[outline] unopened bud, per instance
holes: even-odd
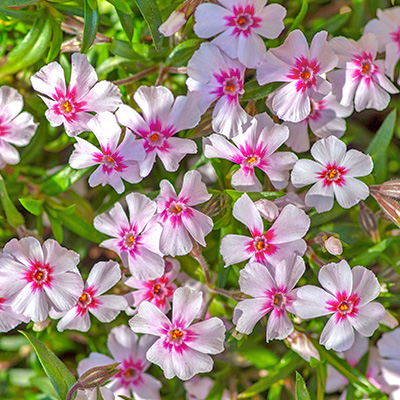
[[[35,322],[32,329],[36,332],[40,332],[44,330],[50,323],[50,319],[47,318],[46,320],[39,322]]]
[[[393,223],[395,223],[399,228],[400,226],[400,205],[397,201],[386,196],[381,195],[379,192],[372,191],[371,193],[372,195],[376,200],[381,208]]]
[[[279,214],[279,210],[277,205],[271,201],[270,201],[266,199],[261,199],[259,200],[258,200],[254,203],[259,212],[260,212],[261,216],[270,222],[274,221],[278,216]]]
[[[339,239],[333,236],[330,236],[325,242],[324,244],[325,248],[330,254],[334,255],[338,255],[342,254],[343,250],[342,243]]]
[[[385,315],[383,318],[380,322],[382,324],[387,326],[392,329],[393,329],[400,324],[399,323],[397,319],[387,310],[386,311]]]
[[[378,185],[371,186],[370,189],[371,193],[376,191],[385,196],[387,196],[395,198],[400,199],[400,180],[391,180]]]
[[[201,212],[211,217],[218,215],[222,209],[223,209],[227,206],[229,199],[228,195],[222,194],[220,195],[216,195],[211,198],[204,206]]]
[[[159,26],[159,32],[165,37],[169,37],[176,33],[187,21],[185,13],[180,11],[173,11],[170,15],[166,21]]]
[[[320,360],[319,354],[317,350],[310,340],[306,335],[302,333],[297,331],[293,331],[286,339],[286,341],[289,345],[291,349],[297,353],[304,359],[308,362],[310,361],[311,357],[315,358],[318,360]]]
[[[364,202],[360,201],[359,207],[360,205],[359,220],[361,227],[367,235],[371,237],[372,241],[376,243],[379,242],[379,233],[377,221],[375,217],[373,212],[366,206]]]
[[[91,368],[81,375],[78,381],[79,388],[89,389],[101,386],[107,382],[115,375],[121,370],[116,367],[121,363],[114,363],[108,365],[100,366]]]

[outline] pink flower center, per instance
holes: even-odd
[[[266,292],[266,296],[268,300],[263,308],[268,312],[274,308],[278,315],[282,315],[285,311],[287,306],[291,305],[294,299],[288,292],[287,288],[283,286],[279,287],[275,287],[271,289]]]
[[[224,18],[228,21],[228,26],[234,27],[233,34],[234,36],[238,36],[242,34],[246,36],[251,35],[251,28],[256,28],[260,26],[261,18],[254,16],[255,9],[253,5],[247,5],[243,8],[242,6],[232,8],[235,15]]]
[[[311,97],[310,100],[310,113],[306,120],[311,119],[314,121],[317,121],[321,116],[321,115],[320,111],[326,108],[325,101],[325,100],[318,101],[314,101]]]
[[[145,285],[149,288],[146,294],[146,300],[153,302],[158,308],[162,309],[165,305],[167,298],[172,297],[174,290],[174,286],[168,286],[169,282],[169,278],[165,275],[161,276],[163,277],[154,280],[148,281]]]
[[[107,148],[103,149],[103,153],[97,153],[93,154],[93,159],[98,163],[102,164],[103,173],[108,174],[112,173],[114,171],[119,172],[123,172],[128,166],[123,163],[124,158],[119,155],[118,151],[111,153],[111,149]]]
[[[116,376],[119,381],[121,386],[126,387],[134,386],[142,382],[142,374],[144,367],[141,361],[134,362],[131,358],[130,360],[123,360],[120,366],[121,370]]]
[[[81,316],[85,314],[87,310],[87,308],[96,308],[102,303],[98,300],[94,298],[95,295],[97,290],[93,287],[88,287],[82,294],[80,298],[78,300],[76,313]]]
[[[183,211],[185,207],[182,203],[174,201],[173,201],[169,207],[168,209],[169,213],[173,214],[174,215],[178,215]]]
[[[217,88],[210,93],[219,95],[217,96],[222,96],[227,95],[230,101],[238,101],[238,95],[244,93],[243,88],[243,78],[239,69],[232,69],[232,68],[227,71],[220,70],[220,74],[213,74],[216,81]]]
[[[236,18],[236,27],[240,29],[244,30],[248,29],[248,27],[253,25],[253,20],[252,16],[248,13],[242,13],[244,14],[239,14]]]
[[[359,80],[363,78],[365,79],[367,83],[371,80],[373,75],[377,73],[379,69],[377,65],[373,63],[373,56],[369,53],[364,52],[360,55],[358,55],[353,58],[352,62],[355,67],[355,69],[352,75],[354,80]]]
[[[148,146],[151,147],[159,147],[163,146],[165,139],[161,133],[156,131],[152,131],[154,132],[150,132],[147,138]]]
[[[231,96],[235,96],[238,92],[240,89],[240,83],[237,77],[233,77],[225,80],[224,85],[224,90],[223,88],[224,93]]]
[[[43,285],[49,287],[52,280],[52,274],[53,268],[48,265],[50,264],[42,264],[38,261],[34,261],[31,265],[30,270],[25,274],[25,278],[28,282],[32,283],[32,289],[35,290],[42,289]]]
[[[248,246],[247,251],[254,254],[257,262],[263,263],[268,255],[272,255],[277,251],[278,247],[274,244],[270,243],[274,237],[274,234],[272,228],[262,235],[258,232],[252,232],[254,240],[250,242]]]
[[[395,31],[390,33],[390,35],[392,39],[392,41],[396,42],[398,45],[400,50],[400,27],[397,27],[399,28]]]
[[[336,318],[337,322],[338,322],[348,317],[353,317],[357,315],[358,311],[357,307],[360,301],[358,294],[353,294],[349,296],[344,292],[340,292],[336,294],[336,300],[330,301],[327,302],[327,308],[328,310],[336,313]]]
[[[181,345],[183,342],[185,335],[183,331],[177,328],[176,328],[169,331],[168,332],[168,338],[170,343],[176,345]]]
[[[304,92],[308,88],[315,87],[316,83],[316,79],[315,77],[318,73],[320,69],[319,65],[315,59],[310,61],[303,56],[295,59],[295,66],[291,69],[291,73],[286,77],[297,81],[296,86],[296,90],[299,92]]]
[[[328,164],[323,172],[318,173],[318,178],[322,179],[324,180],[323,185],[324,186],[329,186],[333,183],[334,183],[339,186],[345,185],[345,181],[343,177],[348,171],[343,167],[339,167],[334,163],[332,164]]]
[[[257,161],[257,157],[253,156],[249,157],[247,157],[246,162],[248,164],[252,165],[256,163]]]

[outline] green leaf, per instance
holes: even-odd
[[[96,3],[96,8],[92,9],[89,4],[89,0],[84,0],[84,29],[83,33],[82,44],[80,52],[83,53],[89,49],[93,42],[96,36],[97,32],[98,23],[98,19],[97,0]]]
[[[42,213],[43,209],[43,201],[42,199],[36,200],[38,199],[28,198],[19,198],[19,200],[21,204],[27,211],[36,216],[40,215]]]
[[[126,58],[130,60],[139,61],[148,58],[150,53],[150,46],[139,43],[132,43],[125,41],[120,40],[113,38],[110,47],[110,51],[114,54],[118,56]]]
[[[300,358],[297,354],[290,350],[281,360],[281,361],[276,367],[268,376],[261,379],[256,383],[251,386],[243,392],[239,394],[238,398],[241,399],[252,397],[268,389],[271,385],[280,380],[285,378],[304,363],[304,360]]]
[[[68,214],[60,212],[58,215],[61,221],[65,228],[66,228],[77,235],[95,243],[99,243],[107,238],[106,236],[96,230],[91,223],[75,214]]]
[[[58,55],[59,55],[63,38],[63,33],[60,25],[53,17],[49,16],[51,20],[51,21],[53,32],[52,40],[50,46],[49,52],[47,58],[47,63],[49,63],[55,60]]]
[[[35,377],[30,380],[32,385],[40,390],[40,391],[48,396],[53,399],[62,400],[58,395],[51,383],[51,382],[48,377]]]
[[[45,210],[47,214],[50,224],[51,228],[53,232],[54,236],[58,243],[62,244],[63,239],[64,235],[62,225],[59,219],[58,212],[50,207],[49,206],[45,206]]]
[[[224,388],[219,381],[216,381],[207,396],[204,400],[221,400],[224,390]]]
[[[277,364],[279,360],[277,356],[272,352],[264,347],[258,346],[254,344],[249,345],[245,342],[243,346],[240,348],[239,352],[258,369],[266,369],[271,367]]]
[[[35,10],[37,11],[29,10],[16,9],[8,8],[4,7],[0,0],[0,14],[8,16],[13,18],[20,19],[30,19],[37,18],[44,11],[40,10]]]
[[[203,40],[199,39],[190,39],[181,43],[175,47],[171,52],[166,60],[165,64],[166,66],[177,65],[182,65],[186,63],[193,54],[199,47]]]
[[[133,13],[129,5],[126,1],[127,0],[106,0],[110,3],[115,7],[117,11],[119,10],[125,14],[132,15]]]
[[[102,396],[100,391],[100,387],[97,387],[96,390],[96,400],[104,400],[103,396]]]
[[[65,399],[69,390],[75,383],[75,379],[73,375],[57,356],[42,343],[29,333],[28,332],[18,331],[27,338],[33,347],[43,368],[50,380],[54,388],[61,399]]]
[[[347,12],[342,14],[338,14],[327,20],[325,19],[321,19],[321,22],[315,24],[314,28],[313,26],[315,32],[317,32],[321,30],[326,30],[330,34],[334,34],[342,28],[342,26],[346,24],[347,20],[348,21],[351,14],[350,12]]]
[[[298,400],[310,400],[310,397],[305,383],[303,378],[300,373],[299,374],[296,370],[296,386],[295,393],[296,391],[295,399]]]
[[[301,6],[300,10],[287,33],[287,35],[292,31],[298,28],[302,22],[306,15],[308,10],[308,0],[302,0],[301,2]]]
[[[162,22],[160,14],[156,0],[135,0],[137,5],[139,9],[150,29],[154,44],[157,51],[161,50],[161,46],[163,38],[163,36],[159,33],[158,29]]]
[[[39,0],[0,0],[0,4],[3,8],[4,6],[8,7],[16,7],[25,6],[34,3]]]
[[[133,36],[134,30],[134,25],[133,16],[129,14],[123,12],[118,9],[116,9],[122,27],[127,36],[128,40],[131,41]]]
[[[244,84],[244,88],[245,92],[242,98],[243,101],[256,100],[264,98],[269,94],[276,90],[282,85],[282,82],[274,82],[266,85],[260,86],[255,79]]]
[[[20,212],[16,208],[9,197],[4,181],[2,176],[0,174],[0,197],[1,203],[4,209],[7,221],[12,227],[16,228],[19,226],[24,225],[24,219]]]
[[[72,169],[70,166],[67,166],[46,180],[42,185],[41,191],[48,195],[55,196],[66,190],[74,183],[82,177],[89,169],[89,168],[77,170]]]
[[[359,255],[355,257],[350,261],[350,265],[353,266],[359,265],[366,266],[369,264],[376,258],[386,250],[389,245],[392,242],[392,238],[387,238],[389,239],[385,239],[379,243],[378,243],[371,247],[366,251],[363,252]]]
[[[255,201],[264,198],[264,199],[273,200],[282,196],[283,193],[277,192],[249,192],[251,193],[247,193],[252,200]],[[224,192],[232,198],[233,202],[236,202],[245,192],[238,191],[229,189],[226,189]]]

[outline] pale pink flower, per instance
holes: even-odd
[[[201,112],[204,113],[211,104],[216,101],[213,111],[212,118],[212,127],[215,132],[222,134],[228,138],[232,138],[241,132],[241,126],[249,121],[250,116],[244,111],[239,102],[239,95],[243,94],[245,66],[236,59],[232,59],[226,55],[216,46],[210,43],[202,43],[199,50],[196,51],[188,63],[187,72],[189,77],[186,82],[189,92],[189,96],[193,96],[196,100]]]
[[[129,212],[129,221],[120,203],[116,203],[108,212],[96,216],[93,223],[96,229],[112,237],[102,242],[100,246],[113,250],[120,256],[124,266],[128,267],[134,279],[141,280],[147,280],[161,277],[164,271],[164,261],[159,249],[159,244],[162,227],[156,222],[154,216],[156,212],[157,206],[155,202],[149,199],[144,195],[137,193],[132,193],[126,196]]]
[[[290,135],[285,144],[296,152],[301,152],[308,151],[310,147],[310,143],[308,131],[310,129],[318,138],[325,138],[331,135],[341,138],[346,130],[346,122],[344,118],[350,116],[353,111],[353,105],[345,107],[340,105],[333,94],[330,94],[319,101],[314,101],[310,96],[311,111],[308,117],[302,121],[296,123],[288,122],[284,123],[289,129]]]
[[[208,216],[193,208],[193,206],[203,203],[211,198],[211,194],[208,193],[206,185],[201,180],[201,174],[197,171],[193,170],[188,172],[184,175],[182,188],[178,196],[170,181],[164,180],[160,182],[160,193],[156,200],[158,207],[158,220],[162,223],[163,227],[160,242],[160,248],[163,254],[174,256],[179,255],[186,255],[192,250],[193,246],[192,239],[201,245],[206,247],[205,236],[211,232],[213,225],[212,219]]]
[[[348,151],[344,142],[334,136],[328,138],[319,140],[311,147],[311,154],[316,161],[305,159],[297,161],[292,171],[291,178],[293,185],[297,188],[315,183],[307,193],[305,198],[305,202],[307,206],[315,207],[318,213],[327,211],[332,208],[335,196],[341,207],[346,208],[352,207],[360,201],[366,199],[369,194],[369,189],[366,184],[354,178],[370,174],[373,168],[373,163],[371,157],[353,149]]]
[[[364,29],[364,35],[370,33],[375,35],[378,42],[378,52],[380,53],[385,52],[385,67],[386,73],[392,81],[394,78],[394,70],[397,63],[400,58],[400,7],[393,7],[384,10],[378,9],[377,12],[378,19],[371,19],[366,25]],[[400,76],[397,82],[400,85]]]
[[[125,191],[123,179],[130,183],[136,183],[143,180],[139,173],[139,162],[143,161],[145,156],[145,152],[142,144],[136,140],[133,134],[127,133],[120,144],[121,130],[114,115],[108,112],[95,115],[88,123],[88,127],[95,135],[101,147],[101,150],[82,138],[76,137],[77,142],[74,146],[75,148],[70,157],[69,162],[72,168],[78,169],[87,168],[95,165],[99,165],[98,167],[89,178],[89,186],[94,187],[100,184],[104,185],[109,184],[120,194]]]
[[[178,132],[195,127],[200,121],[201,114],[195,100],[186,96],[178,96],[175,100],[171,91],[163,86],[141,86],[135,93],[133,97],[142,112],[143,116],[127,105],[122,105],[116,113],[119,123],[127,127],[141,137],[138,142],[144,146],[146,156],[139,164],[141,178],[149,175],[158,156],[167,171],[174,172],[178,169],[180,161],[188,154],[196,154],[198,145],[192,140],[175,137]]]
[[[249,263],[240,272],[239,282],[240,290],[253,298],[240,301],[235,308],[233,314],[233,322],[236,326],[237,331],[246,334],[250,334],[253,330],[255,325],[261,318],[270,312],[266,329],[266,340],[267,342],[273,339],[283,339],[293,332],[294,326],[286,312],[294,313],[293,302],[296,298],[296,289],[292,290],[305,271],[305,263],[301,257],[294,255],[290,255],[276,265],[272,273],[264,265],[257,263]]]
[[[200,378],[199,376],[195,376],[183,384],[186,391],[186,400],[205,400],[212,389],[215,383],[212,379],[208,377]],[[224,390],[222,396],[219,400],[230,400],[233,398],[228,391],[229,390]]]
[[[326,40],[327,32],[322,30],[315,35],[309,48],[305,35],[299,30],[294,30],[288,36],[284,44],[279,47],[269,50],[264,56],[257,70],[257,80],[261,86],[273,82],[287,82],[281,88],[277,89],[272,101],[272,109],[278,117],[286,121],[299,122],[305,119],[311,112],[310,96],[316,101],[320,100],[331,92],[331,84],[323,78],[324,74],[332,69],[337,65],[338,59],[329,46]]]
[[[50,309],[53,308],[57,311],[68,311],[75,305],[83,289],[83,281],[76,266],[79,262],[79,255],[73,251],[61,247],[55,240],[49,239],[45,241],[43,247],[35,237],[27,237],[20,240],[14,239],[5,244],[3,251],[0,255],[0,287],[2,291],[1,297],[6,298],[15,313],[29,318],[35,322],[41,322],[48,317]]]
[[[122,103],[121,98],[121,94],[117,86],[107,81],[98,82],[98,78],[94,68],[90,64],[86,55],[78,53],[73,53],[71,59],[71,76],[68,88],[66,87],[64,71],[59,63],[53,62],[45,66],[38,72],[31,77],[31,82],[33,89],[45,96],[40,96],[48,108],[45,114],[51,126],[55,127],[64,124],[65,131],[70,136],[75,136],[89,129],[87,124],[93,116],[90,112],[94,112],[98,113],[108,111],[113,112]]]
[[[121,273],[119,264],[113,261],[99,262],[94,265],[90,272],[82,293],[76,305],[62,317],[57,326],[58,331],[62,332],[66,329],[72,329],[85,332],[89,330],[91,324],[89,312],[95,316],[101,322],[106,323],[110,322],[116,318],[120,311],[126,309],[128,305],[123,296],[111,295],[102,295],[117,283],[121,278]]]
[[[209,354],[219,354],[224,350],[225,328],[223,323],[220,319],[215,317],[192,324],[202,307],[202,293],[194,291],[187,287],[181,287],[176,290],[173,297],[172,318],[172,323],[159,308],[147,301],[141,303],[137,314],[129,322],[131,327],[134,332],[159,336],[159,338],[147,352],[146,356],[149,361],[158,365],[163,369],[166,378],[170,379],[176,376],[182,380],[188,380],[196,374],[211,371],[213,366],[213,361]]]
[[[381,338],[377,343],[380,357],[379,361],[382,373],[382,378],[384,382],[384,392],[390,394],[390,400],[400,400],[400,327],[394,330],[383,334]]]
[[[2,86],[0,89],[0,170],[7,164],[18,164],[20,160],[19,152],[11,145],[22,146],[26,146],[30,141],[37,129],[38,123],[34,123],[32,114],[25,112],[21,113],[23,106],[23,96],[16,90],[7,86]]]
[[[170,309],[170,302],[174,293],[176,286],[173,282],[177,276],[180,270],[180,263],[176,260],[166,256],[165,263],[165,272],[160,278],[144,281],[138,280],[133,277],[128,278],[124,283],[128,286],[138,290],[136,290],[124,296],[128,301],[129,305],[138,308],[143,301],[148,301],[158,307],[162,312],[167,313]]]
[[[262,190],[262,186],[255,174],[255,167],[260,168],[268,177],[276,189],[282,189],[287,186],[289,175],[289,171],[297,160],[297,156],[289,152],[275,152],[287,139],[289,135],[288,128],[274,123],[270,117],[265,113],[263,113],[254,118],[250,126],[242,133],[236,136],[232,140],[236,147],[221,135],[215,134],[203,139],[203,145],[204,155],[209,158],[223,158],[240,165],[240,167],[232,176],[231,183],[233,188],[240,191],[258,192]]]
[[[26,323],[29,322],[29,318],[22,315],[23,314],[18,314],[13,311],[10,304],[10,299],[2,297],[2,293],[6,291],[5,288],[3,290],[3,285],[8,285],[2,282],[0,289],[0,332],[7,332],[14,328],[21,323],[24,322]]]
[[[321,268],[318,275],[318,280],[325,290],[315,286],[309,285],[301,287],[297,290],[297,299],[292,303],[296,313],[300,318],[307,319],[333,314],[330,318],[322,331],[319,342],[329,350],[342,351],[350,349],[354,342],[354,329],[367,338],[372,335],[377,328],[380,320],[385,316],[385,308],[379,302],[371,302],[380,294],[380,285],[373,272],[361,266],[357,266],[352,269],[344,259],[338,263],[330,263]]]
[[[328,78],[332,84],[334,93],[341,105],[347,106],[353,103],[354,98],[355,110],[359,112],[367,108],[372,108],[378,110],[382,110],[386,108],[390,101],[390,96],[388,92],[392,94],[398,93],[398,90],[385,75],[384,60],[376,60],[378,45],[376,37],[372,34],[363,35],[356,43],[354,40],[343,37],[335,37],[329,43],[331,47],[339,57],[338,70],[329,73]]]
[[[261,36],[270,39],[274,39],[278,37],[284,28],[283,20],[287,13],[285,8],[278,4],[274,4],[266,5],[268,0],[222,0],[217,4],[206,3],[198,6],[194,14],[195,22],[193,28],[196,35],[201,38],[210,38],[218,34],[218,36],[210,42],[216,45],[232,58],[238,58],[247,68],[256,68],[260,62],[263,55],[267,50]]]
[[[308,231],[310,224],[310,219],[305,212],[292,205],[287,205],[282,211],[271,227],[265,231],[263,221],[258,210],[247,194],[245,192],[236,202],[233,207],[233,216],[250,230],[252,237],[232,234],[227,235],[222,239],[220,251],[227,266],[238,263],[249,259],[265,265],[277,263],[291,254],[304,255],[306,248],[306,243],[302,238]]]
[[[342,254],[343,250],[342,242],[337,237],[331,236],[329,238],[325,240],[324,244],[324,248],[331,254],[334,255],[338,255]]]
[[[144,335],[139,338],[125,324],[111,329],[107,342],[107,346],[112,358],[103,354],[97,353],[92,353],[78,364],[78,372],[80,376],[89,369],[95,367],[112,364],[116,362],[120,363],[117,368],[122,370],[109,380],[111,381],[106,385],[119,399],[119,395],[128,397],[132,397],[136,400],[160,400],[159,390],[161,387],[161,382],[145,372],[150,367],[150,363],[146,359],[145,355],[149,348],[154,342],[154,338],[148,335]]]

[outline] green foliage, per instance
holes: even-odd
[[[296,371],[296,387],[295,392],[296,390],[296,397],[295,395],[296,400],[310,400],[310,396],[308,391],[304,380],[300,373]]]

